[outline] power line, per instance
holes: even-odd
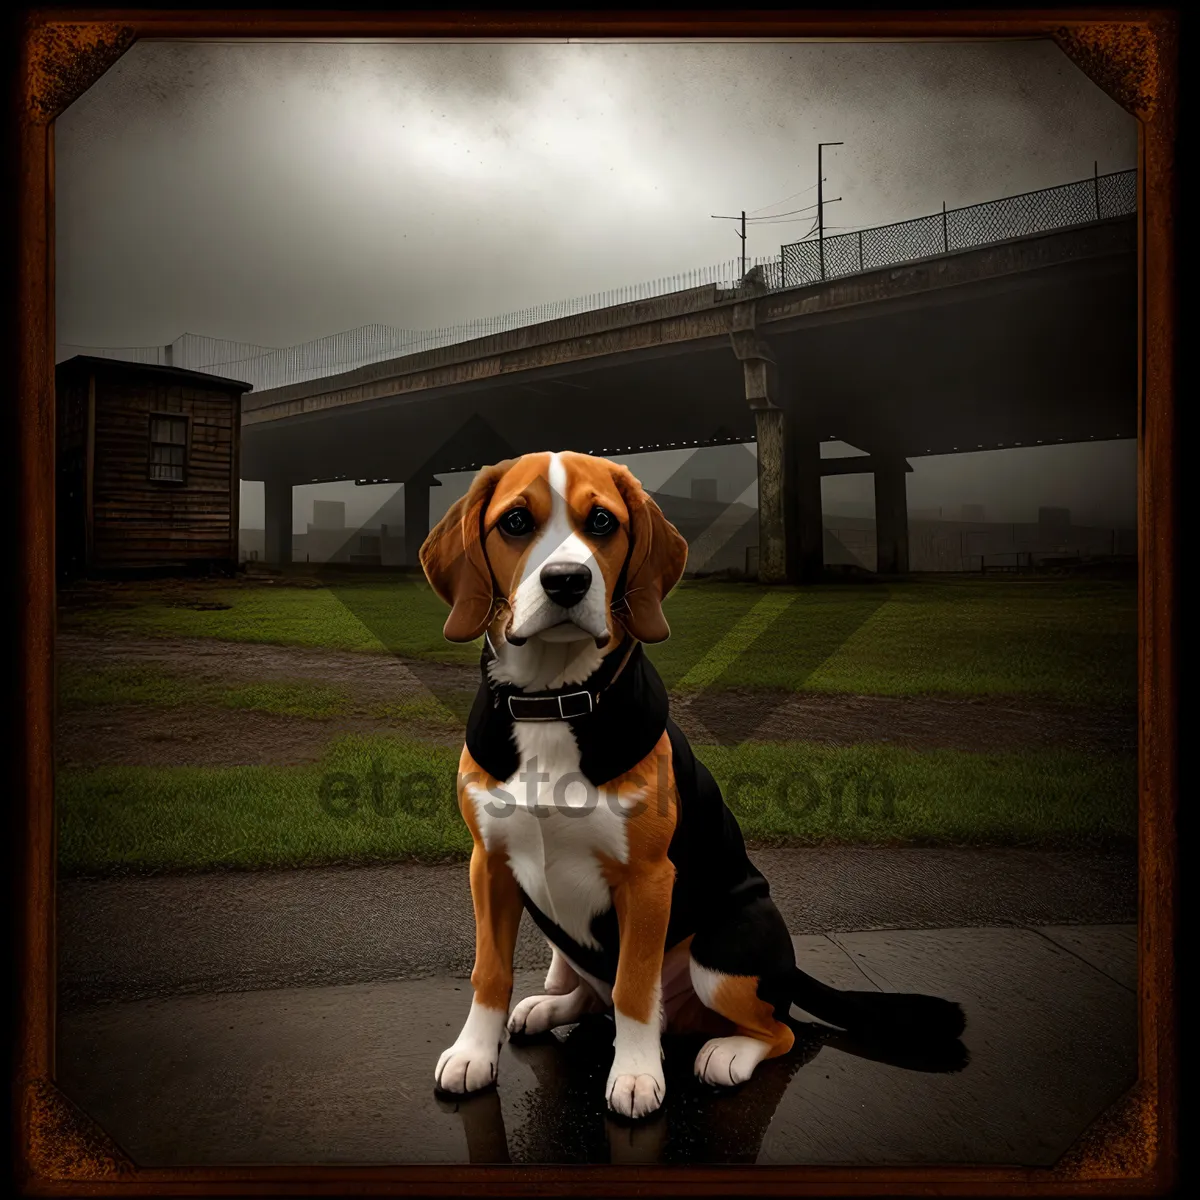
[[[763,213],[764,209],[775,207],[778,204],[787,202],[807,193],[813,190],[817,185],[815,183],[778,201],[763,206],[759,209],[752,211],[755,213]]]
[[[799,224],[805,221],[816,221],[816,216],[810,215],[805,217],[780,217],[780,221],[763,221],[757,222],[762,226],[765,224]]]
[[[778,218],[788,217],[795,213],[801,213],[815,210],[818,206],[815,204],[781,213],[769,214],[759,217],[748,217],[747,220],[759,222],[768,223]]]
[[[746,263],[747,224],[754,219],[748,217],[744,210],[737,216],[711,214],[711,219],[727,219],[739,222],[739,229],[734,231],[742,242],[741,265],[741,275],[745,275]],[[758,218],[756,225],[767,225],[781,223],[798,223],[809,218],[803,217],[792,217],[793,213],[804,213],[821,208],[820,203],[782,213]]]
[[[800,238],[796,240],[802,242],[811,239],[813,234],[818,232],[818,223],[814,220],[808,231]]]
[[[800,217],[798,218],[793,218],[776,221],[764,221],[759,223],[759,225],[786,224],[801,223],[807,220],[812,220],[814,229],[816,226],[816,218]]]

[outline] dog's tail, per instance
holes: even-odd
[[[956,1039],[963,1033],[966,1024],[965,1015],[959,1004],[937,997],[919,994],[839,990],[825,984],[795,967],[789,979],[791,1001],[812,1016],[852,1034],[874,1041],[918,1040],[927,1042]]]

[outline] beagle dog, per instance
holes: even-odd
[[[433,590],[451,607],[443,632],[453,643],[483,639],[482,679],[468,723],[458,776],[458,806],[474,840],[469,874],[477,932],[472,1007],[458,1038],[438,1059],[434,1080],[443,1093],[469,1093],[493,1083],[505,1034],[535,1034],[577,1022],[585,1013],[610,1010],[615,1025],[614,1058],[605,1089],[609,1110],[627,1118],[645,1118],[664,1103],[663,1030],[711,1033],[695,1060],[695,1074],[706,1084],[731,1087],[747,1080],[761,1061],[789,1052],[794,1039],[788,1013],[793,1002],[820,1020],[866,1036],[956,1038],[965,1026],[960,1006],[935,997],[835,991],[797,969],[790,936],[715,782],[669,716],[666,689],[642,648],[670,635],[661,604],[685,570],[687,544],[626,467],[582,453],[532,453],[484,469],[426,538],[419,559]],[[510,1010],[513,953],[522,912],[527,912],[551,945],[544,994],[524,998]]]

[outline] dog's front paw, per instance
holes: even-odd
[[[485,1045],[473,1040],[461,1039],[442,1053],[435,1070],[435,1081],[438,1088],[448,1093],[461,1094],[473,1092],[486,1087],[495,1081],[499,1054],[499,1045]]]
[[[606,1084],[606,1097],[609,1110],[621,1116],[635,1119],[648,1116],[659,1109],[665,1095],[665,1082],[661,1068],[656,1072],[634,1073],[622,1070],[615,1062]]]

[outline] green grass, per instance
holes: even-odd
[[[305,767],[177,768],[112,767],[60,771],[57,786],[60,865],[65,874],[278,867],[460,857],[469,851],[470,839],[451,795],[458,752],[380,735],[336,739],[320,764]],[[977,754],[943,751],[922,753],[891,748],[748,744],[736,748],[698,747],[697,752],[717,777],[749,840],[779,844],[1027,845],[1078,847],[1132,843],[1136,836],[1136,762],[1061,752]],[[402,780],[407,780],[409,803],[397,801]]]
[[[1073,704],[1130,704],[1136,695],[1136,591],[1131,584],[1103,582],[1002,582],[947,580],[876,586],[826,587],[778,592],[749,585],[684,585],[668,602],[673,636],[651,653],[667,683],[718,688],[736,686],[860,694],[1038,695]],[[749,626],[750,639],[736,637],[739,625]],[[709,658],[698,663],[700,647]]]
[[[369,714],[384,719],[419,722],[462,730],[464,722],[439,699],[431,695],[427,695],[370,707]],[[473,695],[460,698],[468,712]],[[454,698],[447,696],[448,701]]]
[[[283,715],[313,718],[330,718],[345,714],[355,710],[351,698],[342,690],[324,684],[280,682],[257,682],[222,688],[218,702],[224,707],[265,711]]]
[[[805,589],[763,588],[755,584],[685,581],[665,603],[673,637],[649,651],[669,686],[785,688],[859,694],[1028,695],[1081,704],[1130,705],[1136,697],[1136,588],[1132,582],[946,579],[883,585],[834,585]],[[123,602],[63,613],[62,628],[153,636],[190,636],[405,655],[445,662],[475,663],[479,647],[447,644],[440,633],[447,612],[423,580],[408,576],[349,577],[320,589],[279,584],[208,589],[203,595],[228,609],[196,611],[150,586],[122,589]]]
[[[210,706],[265,711],[284,715],[313,718],[335,717],[355,711],[350,696],[344,691],[327,685],[295,682],[260,682],[229,686],[214,680],[193,679],[150,667],[124,667],[80,668],[65,666],[59,670],[58,700],[65,708],[134,704],[157,707]]]
[[[476,662],[479,647],[448,644],[441,634],[447,611],[425,581],[405,574],[339,579],[330,587],[297,587],[285,583],[196,588],[207,603],[229,605],[225,608],[193,608],[177,588],[165,589],[152,583],[125,585],[111,603],[64,610],[60,616],[60,628],[94,633],[213,638],[227,641],[277,644],[363,652],[386,652],[447,662]]]
[[[917,751],[868,745],[834,748],[801,743],[748,744],[735,747],[704,747],[700,754],[719,783],[747,838],[767,844],[844,842],[922,845],[1096,845],[1129,842],[1136,837],[1136,762],[1132,756],[1099,757],[1068,751],[1034,751],[979,754],[948,750]]]

